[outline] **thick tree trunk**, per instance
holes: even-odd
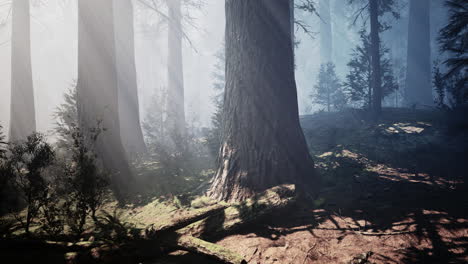
[[[119,98],[119,105],[120,123],[122,142],[127,153],[130,157],[136,154],[146,153],[146,147],[143,136],[140,120],[139,107],[138,90],[136,72],[134,42],[134,28],[133,5],[131,0],[119,0],[114,2],[115,39],[116,51],[116,61],[118,78]]]
[[[313,183],[315,179],[314,164],[308,151],[303,133],[299,123],[297,95],[294,73],[290,20],[290,0],[256,0],[226,0],[226,87],[223,112],[224,128],[223,142],[219,158],[219,167],[209,192],[210,196],[216,199],[229,201],[242,200],[271,187],[285,183],[294,183],[300,188],[305,188],[305,183]]]
[[[424,0],[412,0],[410,3],[410,9],[408,29],[408,40],[407,63],[406,86],[406,102],[409,106],[416,105],[433,105],[433,101],[431,81],[431,60],[430,37],[430,1]]]
[[[332,62],[332,28],[331,19],[330,0],[320,0],[319,4],[320,26],[320,45],[321,59],[321,63],[324,64]]]
[[[12,37],[11,60],[11,104],[9,138],[10,141],[24,140],[32,133],[36,130],[35,110],[31,60],[30,27],[30,11],[29,0],[14,0],[12,3]]]
[[[379,9],[377,0],[369,0],[370,17],[371,31],[370,33],[371,37],[371,54],[372,62],[371,60],[372,70],[372,76],[373,98],[372,106],[374,116],[376,117],[380,115],[382,108],[382,91],[381,78],[380,47],[380,41],[379,32],[380,26],[378,18],[379,14],[378,9]]]
[[[120,136],[120,129],[118,99],[118,85],[115,55],[115,49],[113,11],[113,0],[79,0],[78,5],[79,15],[78,54],[78,83],[77,94],[79,123],[83,133],[88,134],[91,129],[95,128],[99,125],[105,129],[99,136],[94,144],[94,149],[106,170],[112,173],[113,177],[112,181],[113,187],[119,197],[125,192],[131,178],[131,173]]]
[[[184,84],[183,71],[182,48],[182,39],[183,35],[181,5],[181,0],[167,0],[169,13],[168,42],[168,76],[167,99],[167,117],[166,128],[170,136],[177,140],[185,134],[185,117]]]

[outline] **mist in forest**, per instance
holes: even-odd
[[[145,263],[149,264],[202,263],[244,264],[249,263],[467,263],[468,203],[467,189],[468,129],[468,0],[0,0],[0,261],[15,263]]]

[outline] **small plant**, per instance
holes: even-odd
[[[64,230],[65,216],[64,217],[65,212],[64,212],[59,199],[55,194],[51,193],[45,200],[44,205],[41,211],[41,218],[42,230],[46,232],[47,234],[55,237],[61,234],[63,234]]]
[[[66,197],[61,209],[66,216],[64,220],[74,234],[80,235],[84,230],[89,216],[97,223],[96,211],[99,209],[103,202],[109,186],[109,175],[102,170],[97,164],[97,157],[90,148],[104,130],[99,121],[95,127],[84,133],[78,125],[78,120],[77,97],[76,84],[74,84],[70,90],[64,94],[65,103],[59,106],[55,112],[56,122],[56,126],[55,130],[59,140],[57,146],[65,152],[64,158],[61,169],[63,172],[62,178],[56,180],[61,183],[61,195]]]
[[[45,140],[44,136],[38,133],[34,133],[28,137],[26,141],[11,144],[9,148],[11,166],[14,177],[14,182],[17,188],[21,193],[26,206],[26,221],[24,222],[18,217],[24,227],[27,234],[30,235],[30,226],[34,219],[39,215],[41,207],[45,205],[49,191],[49,187],[46,180],[43,175],[43,171],[53,163],[55,154],[51,146]]]
[[[103,239],[113,243],[117,243],[131,239],[137,238],[140,234],[138,229],[132,224],[126,222],[122,220],[122,212],[115,209],[112,214],[106,211],[103,211],[103,216],[99,218],[99,222],[97,222],[98,227],[100,230],[99,234]]]
[[[96,165],[96,155],[86,147],[85,139],[79,128],[75,125],[71,125],[70,130],[70,138],[72,138],[72,143],[69,147],[71,153],[71,159],[66,162],[64,166],[65,182],[64,190],[68,191],[67,199],[64,205],[64,209],[67,215],[67,223],[75,234],[81,234],[84,230],[88,215],[97,223],[96,212],[103,203],[109,184],[108,175]],[[98,128],[89,133],[94,134],[90,137],[95,141],[101,132]]]
[[[445,85],[446,85],[442,74],[439,67],[438,62],[434,62],[435,66],[433,68],[433,86],[434,86],[437,93],[437,96],[435,100],[436,105],[441,109],[445,109],[447,106],[445,102],[446,96],[446,89]]]

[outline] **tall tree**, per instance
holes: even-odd
[[[433,101],[431,81],[431,58],[430,23],[430,1],[424,0],[412,0],[410,3],[410,8],[408,30],[407,68],[406,79],[406,96],[405,100],[408,105],[432,105]]]
[[[181,10],[182,0],[166,0],[168,7],[168,62],[168,76],[167,99],[167,131],[172,135],[176,137],[181,137],[184,135],[185,125],[185,111],[184,88],[183,68],[182,51],[183,30],[182,25],[182,14]]]
[[[118,83],[115,54],[115,48],[113,10],[113,0],[79,0],[78,5],[78,21],[79,25],[78,42],[78,73],[77,96],[79,124],[83,133],[88,134],[96,134],[88,132],[100,126],[106,130],[95,140],[89,138],[88,143],[94,142],[94,150],[105,167],[113,176],[112,184],[117,196],[121,198],[130,181],[131,174],[121,139],[120,132],[118,97]]]
[[[374,115],[379,116],[381,112],[382,106],[382,98],[381,75],[380,52],[380,38],[379,33],[380,29],[379,16],[379,4],[377,0],[369,0],[370,27],[371,52],[371,62],[372,74],[371,78],[373,93],[373,111]]]
[[[314,164],[309,153],[299,121],[297,95],[294,73],[294,63],[291,38],[290,0],[226,0],[226,86],[224,98],[223,125],[223,140],[219,157],[219,166],[209,192],[210,196],[217,199],[231,201],[242,200],[275,185],[286,183],[295,183],[298,188],[305,188],[306,184],[315,181]]]
[[[326,64],[332,61],[332,28],[331,15],[330,0],[320,0],[319,3],[320,27],[320,46],[321,60],[321,64]]]
[[[378,117],[382,110],[382,101],[383,97],[382,86],[381,54],[380,33],[389,27],[387,24],[380,21],[380,18],[387,13],[391,13],[395,18],[399,18],[399,14],[394,10],[396,0],[348,0],[348,2],[352,4],[363,3],[360,7],[355,15],[354,22],[360,17],[364,18],[365,21],[370,20],[370,44],[371,66],[372,105],[372,109],[374,117]],[[364,16],[365,12],[368,9],[368,16]]]
[[[345,87],[349,96],[350,101],[359,103],[364,108],[372,110],[373,93],[372,78],[372,56],[371,51],[372,47],[371,43],[370,36],[364,28],[360,32],[360,41],[362,42],[353,49],[351,60],[348,62],[349,72],[346,77]],[[397,90],[398,86],[393,73],[393,66],[390,57],[390,50],[383,45],[381,45],[380,52],[381,86],[382,94],[382,98],[384,98]]]
[[[139,105],[135,58],[134,41],[134,26],[133,5],[131,0],[118,0],[114,2],[115,39],[116,57],[116,63],[118,80],[119,96],[119,106],[120,124],[122,141],[127,153],[131,155],[146,152],[146,147],[140,122]]]
[[[30,29],[30,11],[29,0],[16,0],[12,2],[12,39],[11,62],[11,103],[9,141],[24,140],[32,133],[36,130],[35,109],[33,83],[32,77],[31,54]]]

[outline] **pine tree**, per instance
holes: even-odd
[[[319,75],[318,78],[318,82],[315,86],[315,93],[311,94],[311,96],[315,103],[322,105],[326,107],[329,113],[333,107],[336,110],[341,110],[346,104],[346,100],[345,95],[342,88],[342,84],[336,74],[335,69],[335,65],[332,63],[321,64]]]
[[[364,108],[370,109],[375,98],[372,96],[373,92],[372,77],[372,64],[371,44],[370,37],[366,30],[362,29],[360,32],[360,37],[361,43],[353,49],[352,58],[348,64],[350,71],[346,77],[345,88],[351,101],[356,102]],[[381,82],[382,98],[384,98],[396,90],[398,86],[393,74],[393,69],[389,55],[389,50],[383,46],[380,49],[381,54],[380,55]]]
[[[359,9],[354,16],[354,22],[356,22],[358,18],[363,18],[366,24],[368,18],[370,22],[369,44],[370,64],[371,69],[370,88],[373,90],[366,93],[372,98],[367,101],[370,103],[369,107],[372,111],[375,118],[380,115],[382,106],[382,100],[385,96],[383,89],[382,81],[384,69],[380,69],[382,65],[381,58],[382,53],[381,48],[380,33],[390,26],[381,21],[381,17],[390,12],[395,18],[399,18],[399,13],[395,10],[396,0],[348,0],[348,3],[352,4],[359,5]],[[369,15],[365,15],[367,10]]]
[[[444,62],[447,67],[447,72],[443,74],[446,92],[451,96],[448,96],[451,107],[468,106],[468,19],[468,2],[463,0],[447,0],[446,5],[449,9],[449,23],[440,31],[439,42],[441,46],[441,50],[447,53],[451,57]]]
[[[441,50],[448,53],[453,56],[444,63],[450,68],[449,69],[446,75],[448,76],[456,74],[461,72],[464,76],[465,81],[467,80],[468,54],[468,1],[464,0],[447,0],[446,5],[449,9],[450,16],[448,24],[440,31],[439,42],[441,46]]]

